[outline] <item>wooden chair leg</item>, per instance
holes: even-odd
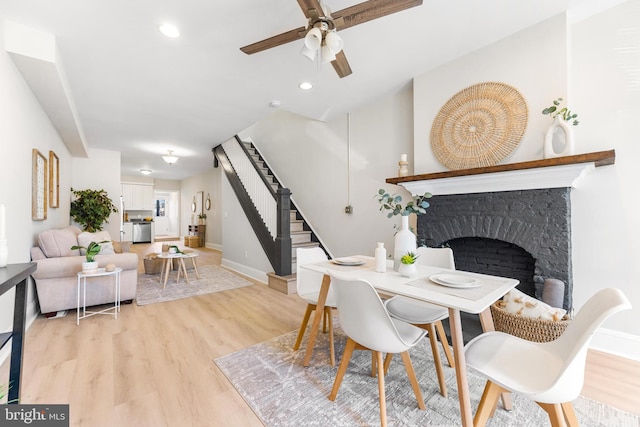
[[[450,367],[455,368],[455,362],[451,348],[449,345],[448,340],[441,321],[437,321],[435,324],[438,336],[446,356],[448,363]]]
[[[442,365],[438,347],[434,324],[427,324],[426,327],[428,331],[429,339],[433,356],[439,384],[442,396],[447,398],[447,391],[445,379]]]
[[[379,400],[380,410],[380,421],[382,427],[386,427],[387,425],[386,404],[386,400],[384,380],[384,365],[382,356],[382,352],[373,351],[374,355],[375,355],[378,369],[377,375],[378,375]]]
[[[330,348],[330,362],[332,367],[335,366],[335,359],[334,338],[334,334],[332,322],[332,307],[325,307],[325,312],[327,313],[328,321],[329,342]]]
[[[393,355],[392,353],[388,353],[384,361],[384,374],[387,375],[391,361],[392,361]]]
[[[563,409],[560,404],[551,404],[536,402],[538,405],[548,413],[551,424],[552,427],[565,427],[565,420],[563,412]]]
[[[401,354],[405,368],[411,384],[418,403],[418,407],[422,410],[426,410],[426,407],[413,366],[410,357],[409,353],[410,352],[406,351]]]
[[[351,357],[355,348],[356,344],[351,338],[347,338],[347,341],[340,364],[336,376],[332,390],[329,396],[329,400],[335,401],[336,397],[345,373],[349,363]]]
[[[496,405],[500,395],[505,389],[490,381],[487,382],[484,390],[477,410],[473,422],[474,427],[484,427],[492,412]]]
[[[294,346],[294,350],[297,351],[299,348],[301,344],[303,336],[309,321],[311,314],[315,307],[314,305],[310,304],[308,304],[304,315],[297,339]]]
[[[327,333],[327,325],[329,314],[328,316],[326,308],[330,308],[325,306],[325,312],[324,310],[323,317],[323,327],[322,331],[323,333]]]
[[[563,408],[564,417],[568,427],[578,427],[579,423],[573,407],[572,402],[565,402],[561,404],[562,410]]]

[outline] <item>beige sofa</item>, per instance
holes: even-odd
[[[108,233],[104,232],[94,234],[82,233],[80,229],[74,226],[45,231],[38,235],[36,245],[31,250],[31,259],[39,265],[33,275],[35,282],[41,312],[49,317],[54,315],[59,311],[77,308],[77,273],[82,270],[81,263],[86,260],[85,256],[80,254],[80,250],[70,250],[73,245],[87,246],[85,242],[93,240],[97,241],[110,240]],[[101,251],[95,258],[101,268],[111,264],[122,268],[121,279],[121,301],[127,302],[132,300],[136,297],[137,279],[138,255],[134,253],[123,252],[121,247],[116,241],[109,244],[102,244]],[[90,278],[87,283],[87,306],[113,303],[115,299],[113,281],[113,276]]]

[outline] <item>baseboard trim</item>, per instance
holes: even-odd
[[[227,259],[223,258],[221,261],[221,265],[240,274],[247,276],[265,285],[268,283],[268,278],[266,273],[261,271],[236,262],[231,261]]]
[[[630,334],[606,328],[598,328],[595,332],[590,345],[592,349],[622,357],[637,361],[640,361],[640,336]]]

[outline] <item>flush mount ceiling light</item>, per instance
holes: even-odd
[[[160,32],[166,36],[170,38],[176,38],[180,36],[180,33],[176,26],[173,25],[168,23],[163,23],[165,24],[162,24],[158,27]]]
[[[299,84],[299,88],[303,90],[309,90],[314,86],[311,83],[307,82],[303,82]]]
[[[138,170],[144,175],[148,175],[151,174],[152,171],[148,169],[142,169]]]
[[[173,151],[172,150],[168,150],[168,155],[163,155],[162,157],[165,162],[169,164],[172,164],[176,162],[179,158],[179,157],[173,155]]]

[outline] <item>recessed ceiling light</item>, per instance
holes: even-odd
[[[151,174],[152,171],[148,169],[140,169],[140,173],[144,174],[142,175],[147,175]]]
[[[180,36],[180,33],[176,26],[173,25],[168,23],[164,23],[159,26],[159,31],[166,36],[172,38],[176,38]]]
[[[276,100],[272,100],[274,101],[271,101],[269,105],[270,105],[271,108],[279,108],[281,104],[280,101]]]
[[[309,90],[314,86],[311,83],[307,82],[303,82],[299,84],[299,88],[303,90]]]

